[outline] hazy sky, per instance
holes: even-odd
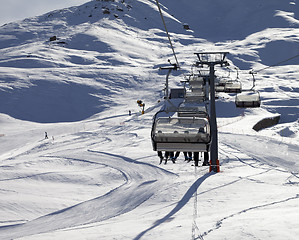
[[[53,10],[60,9],[67,7],[73,6],[80,5],[86,2],[88,2],[91,0],[0,0],[0,25],[18,20],[21,20],[28,17],[38,16]]]

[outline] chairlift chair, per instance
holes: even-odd
[[[255,84],[254,72],[252,71],[249,73],[252,74],[253,78],[253,85],[251,89],[247,91],[243,91],[242,93],[236,95],[235,99],[235,103],[236,107],[243,108],[253,108],[260,107],[261,103],[260,95],[259,92],[254,90]]]
[[[195,90],[197,91],[189,91],[185,93],[185,101],[188,102],[193,102],[195,101],[199,103],[200,102],[201,102],[205,101],[206,97],[206,95],[205,91]]]
[[[215,80],[215,85],[218,86],[225,86],[226,83],[230,81],[231,81],[230,73],[230,68],[226,68],[229,70],[229,72],[228,76],[220,77],[216,77]],[[238,80],[238,75],[237,78]]]
[[[208,120],[208,112],[206,104],[201,104],[201,105],[197,103],[183,102],[178,108],[178,110],[177,115],[180,117],[194,117],[207,118]]]
[[[224,92],[225,90],[224,86],[217,86],[216,84],[215,89],[215,91],[218,92]]]
[[[222,77],[216,77],[215,80],[215,91],[218,92],[224,92],[225,88],[225,84],[230,81],[231,81],[230,72],[230,70],[231,69],[227,68],[229,71],[229,72],[228,76]]]
[[[190,102],[194,101],[201,102],[205,101],[207,97],[206,88],[206,86],[198,84],[195,84],[191,85],[191,91],[186,91],[185,96],[185,101]]]
[[[253,108],[260,107],[261,101],[259,92],[255,91],[250,91],[244,92],[244,91],[241,93],[236,95],[235,99],[235,103],[236,107],[241,108]]]
[[[225,77],[222,78],[218,79],[220,80],[216,79],[216,85],[221,86],[225,86],[226,82],[230,81],[232,79]]]
[[[222,79],[221,85],[219,86],[224,86],[224,87],[223,91],[227,93],[241,93],[242,91],[242,85],[240,81],[239,80],[239,73],[237,68],[236,67],[237,72],[237,76],[235,80],[228,80]],[[228,77],[225,78],[228,79]],[[219,88],[218,89],[219,91]]]
[[[229,93],[241,93],[242,91],[242,86],[240,81],[236,80],[232,81],[231,79],[231,81],[227,81],[225,84],[224,88],[224,92]]]
[[[216,78],[215,83],[215,91],[218,92],[224,92],[225,90],[225,86],[226,82],[230,80],[230,79],[226,77],[224,78]]]
[[[192,76],[189,81],[189,84],[192,85],[204,85],[205,83],[205,79],[203,77],[199,76],[195,76],[197,75],[193,76]]]
[[[205,86],[200,85],[202,86],[198,85],[196,86],[191,86],[190,90],[192,90],[190,91],[195,93],[196,92],[205,92],[206,89]]]
[[[211,140],[210,133],[210,125],[208,119],[204,118],[192,117],[161,117],[154,120],[151,134],[153,149],[155,151],[165,151],[172,152],[176,151],[191,152],[207,152],[209,149],[209,145]]]
[[[201,78],[201,81],[189,81],[190,89],[193,92],[205,92],[206,88],[205,82],[203,78]]]

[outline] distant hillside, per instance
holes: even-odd
[[[0,112],[19,119],[37,122],[65,122],[85,119],[116,104],[125,104],[117,100],[118,95],[128,94],[131,101],[142,98],[154,104],[163,94],[165,73],[159,72],[157,67],[167,63],[167,59],[174,61],[155,1],[134,0],[96,0],[79,6],[51,12],[44,15],[5,25],[0,28]],[[258,70],[285,60],[299,53],[297,46],[299,41],[298,20],[299,7],[294,1],[232,0],[198,1],[160,0],[164,16],[182,69],[171,78],[171,86],[177,86],[183,77],[182,73],[188,73],[192,64],[196,59],[193,53],[197,51],[230,51],[228,58],[233,71],[231,76],[236,77],[235,69],[238,68],[245,88],[251,87],[251,77],[247,72],[252,68]],[[274,113],[283,113],[282,122],[298,119],[298,115],[293,108],[289,109],[289,99],[284,99],[285,95],[292,95],[293,107],[299,102],[295,99],[298,91],[297,82],[299,57],[280,64],[285,67],[272,68],[257,75],[257,87],[263,94],[264,103],[263,107]],[[274,101],[267,95],[278,91],[278,98]],[[219,70],[217,74],[228,75],[227,71]],[[190,29],[184,29],[183,25],[188,25]],[[131,96],[133,91],[139,96]],[[288,78],[288,82],[280,81]]]

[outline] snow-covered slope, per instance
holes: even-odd
[[[196,59],[194,53],[200,51],[228,51],[232,78],[236,78],[237,68],[244,88],[249,89],[253,83],[249,69],[257,70],[256,89],[260,91],[262,102],[261,109],[243,110],[235,108],[233,94],[220,94],[217,104],[219,135],[219,153],[221,172],[216,174],[210,173],[206,167],[194,168],[180,157],[176,164],[159,165],[156,153],[152,151],[150,138],[151,118],[161,106],[166,73],[157,69],[169,60],[175,62],[154,0],[98,0],[89,2],[81,6],[51,12],[44,15],[0,27],[0,239],[220,239],[296,239],[298,232],[297,210],[298,206],[299,105],[299,57],[284,62],[299,53],[298,15],[299,7],[295,1],[233,0],[226,1],[170,0],[160,0],[163,12],[181,68],[170,77],[171,87],[177,87]],[[278,114],[282,116],[278,125],[256,132],[251,127],[261,119]],[[146,110],[143,116],[136,102],[139,98],[144,101]],[[228,70],[217,67],[217,76],[228,76]],[[183,24],[189,24],[190,30],[184,29]],[[44,140],[44,132],[50,137]]]
[[[133,7],[127,3],[108,1],[94,1],[77,8],[67,9],[50,13],[43,16],[17,23],[9,24],[1,29],[1,58],[0,62],[2,79],[6,82],[1,81],[1,111],[19,119],[40,122],[56,122],[81,120],[91,116],[115,103],[116,96],[130,89],[143,88],[140,83],[154,85],[156,80],[149,77],[154,66],[167,50],[167,45],[160,41],[163,34],[161,30],[152,28],[159,23],[153,20],[160,15],[155,14],[146,21],[140,15],[153,10],[146,5],[138,2]],[[143,28],[139,28],[141,24],[139,18],[145,23]],[[55,35],[58,40],[53,41],[48,40]],[[105,14],[108,8],[111,13]],[[118,14],[118,19],[113,15]],[[150,69],[145,71],[140,69]]]

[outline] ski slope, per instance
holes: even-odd
[[[231,0],[225,4],[221,1],[196,1],[160,0],[165,18],[182,69],[170,75],[170,87],[180,87],[185,74],[189,73],[197,51],[228,51],[231,69],[238,68],[243,87],[249,89],[252,84],[252,78],[248,73],[250,69],[260,70],[256,76],[256,89],[261,93],[262,105],[260,109],[235,109],[233,94],[220,93],[216,104],[218,120],[220,173],[209,173],[208,167],[194,167],[180,156],[176,163],[159,164],[157,154],[152,151],[150,133],[153,115],[163,106],[163,94],[166,72],[157,70],[161,66],[167,64],[167,59],[174,60],[154,1],[91,1],[81,6],[56,11],[2,26],[0,30],[0,225],[0,239],[135,239],[296,239],[299,234],[298,215],[297,210],[299,205],[298,178],[299,166],[298,115],[299,91],[298,82],[299,58],[262,70],[297,54],[298,34],[298,6],[295,1],[259,1]],[[256,133],[252,128],[260,119],[281,115],[279,124]],[[217,67],[216,75],[225,76],[229,74],[227,69]],[[146,105],[144,115],[136,102],[140,98]],[[236,78],[236,71],[231,71],[230,78]],[[190,30],[182,28],[185,23],[189,24]],[[58,36],[55,41],[48,40],[53,36]],[[211,21],[205,21],[213,13]],[[49,138],[45,140],[45,131]]]

